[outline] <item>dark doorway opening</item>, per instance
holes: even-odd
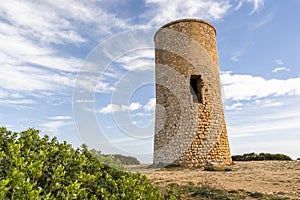
[[[202,84],[201,75],[191,75],[190,82],[190,86],[191,92],[193,96],[193,101],[196,103],[203,103],[202,90]]]

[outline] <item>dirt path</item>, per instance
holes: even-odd
[[[300,161],[255,161],[253,162],[236,162],[233,166],[233,170],[228,172],[208,172],[201,169],[162,169],[148,170],[142,167],[136,170],[145,175],[153,182],[159,185],[164,186],[173,182],[182,185],[190,185],[192,184],[201,186],[206,185],[215,187],[220,189],[231,190],[237,190],[242,189],[251,192],[258,192],[266,194],[275,194],[293,199],[300,199]]]

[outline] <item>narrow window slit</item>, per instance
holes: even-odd
[[[202,84],[203,85],[201,78],[201,75],[191,75],[190,82],[190,87],[191,93],[193,96],[193,102],[198,103],[203,103]]]

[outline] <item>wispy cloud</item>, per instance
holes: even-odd
[[[142,106],[141,104],[137,102],[134,102],[129,105],[130,106],[126,105],[109,104],[108,105],[98,110],[97,112],[103,114],[110,114],[116,112],[125,112],[129,110],[130,111],[138,110]]]
[[[297,130],[299,130],[300,126],[298,122],[300,121],[299,107],[297,103],[293,103],[287,107],[283,106],[289,101],[288,97],[281,102],[267,99],[259,102],[254,101],[244,106],[242,111],[236,110],[235,114],[231,113],[228,113],[229,116],[233,115],[239,116],[239,118],[234,118],[234,120],[227,120],[230,137],[256,137],[260,138],[264,135],[277,135],[281,138],[286,136],[291,137],[287,134],[282,136],[283,131],[289,132],[290,134],[295,133],[297,134]]]
[[[147,103],[147,104],[143,106],[144,110],[147,111],[154,111],[155,109],[156,102],[156,98],[151,98]]]
[[[96,90],[98,93],[109,93],[115,91],[115,87],[109,83],[107,82],[100,81],[97,85]],[[93,87],[92,85],[91,87]]]
[[[275,68],[271,71],[274,73],[276,73],[280,71],[289,71],[291,70],[285,67],[278,67],[276,68]]]
[[[275,62],[277,65],[283,65],[284,63],[282,59],[276,59]]]
[[[135,103],[131,103],[128,108],[128,109],[132,111],[137,110],[143,106],[139,103],[137,102],[133,102]]]
[[[264,0],[239,0],[237,4],[237,6],[236,4],[233,10],[236,11],[240,9],[244,4],[245,3],[253,4],[253,8],[251,12],[248,14],[251,15],[257,12],[261,9],[263,8],[264,4]]]
[[[75,57],[65,50],[64,47],[69,46],[77,47],[82,44],[99,38],[99,35],[103,35],[111,33],[112,29],[117,30],[123,30],[131,27],[125,19],[120,19],[114,14],[103,10],[99,5],[100,1],[78,1],[76,2],[68,0],[64,1],[47,1],[36,2],[28,0],[24,1],[19,1],[13,0],[0,3],[0,83],[1,81],[0,90],[6,93],[21,93],[28,98],[36,93],[52,92],[56,92],[60,90],[69,89],[73,86],[75,75],[78,71],[81,65],[82,59]],[[100,82],[99,87],[100,91],[112,90],[111,86],[103,85]]]
[[[232,129],[234,135],[241,135],[245,134],[256,135],[262,134],[264,132],[268,132],[269,134],[276,131],[292,129],[300,129],[299,118],[296,119],[293,119],[281,120],[280,123],[277,122],[263,121],[259,123],[252,123],[247,125],[243,124],[241,125],[243,126],[235,126],[234,129]]]
[[[73,82],[71,78],[67,76],[54,73],[52,73],[49,71],[29,66],[16,66],[2,65],[0,71],[0,80],[1,84],[0,87],[4,90],[9,90],[24,91],[29,92],[45,90],[45,91],[54,90],[59,88],[63,86],[72,86]]]
[[[252,29],[258,29],[271,22],[272,22],[275,16],[275,12],[274,10],[270,12],[267,15],[263,16],[260,20],[256,21],[255,22],[251,24],[249,28]]]
[[[131,114],[132,117],[136,117],[138,116],[142,117],[146,116],[145,113],[143,113],[146,112],[154,111],[155,109],[156,102],[156,98],[152,98],[148,100],[148,102],[144,105],[140,104],[142,103],[136,102],[130,103],[129,105],[125,105],[109,104],[104,107],[103,107],[97,111],[98,113],[105,114],[110,114],[114,112],[118,112],[135,111],[141,109],[143,110],[144,112],[141,112]]]
[[[284,105],[284,103],[273,100],[267,99],[263,100],[255,100],[255,104],[261,107],[275,107]]]
[[[240,45],[239,45],[238,49],[235,49],[232,53],[231,58],[230,56],[230,60],[234,62],[238,62],[241,61],[243,56],[244,52],[246,52],[249,47],[253,45],[252,41],[247,41],[245,42]]]
[[[152,49],[148,49],[146,50],[142,50],[136,51],[129,53],[126,55],[121,57],[114,62],[117,62],[122,67],[125,69],[130,71],[137,70],[141,71],[152,70],[154,69],[154,50]]]
[[[235,6],[234,10],[236,11],[240,9],[242,7],[243,3],[244,0],[240,0],[236,6]]]
[[[239,102],[237,103],[235,103],[231,105],[226,105],[225,108],[227,110],[241,110],[243,105],[243,103]]]
[[[290,69],[286,67],[281,66],[285,64],[284,63],[282,59],[277,59],[276,58],[275,63],[280,66],[275,68],[271,71],[274,73],[276,73],[280,71],[290,71]]]
[[[120,19],[113,14],[107,12],[101,8],[98,1],[76,1],[76,2],[68,0],[62,2],[57,0],[51,1],[49,0],[37,3],[33,1],[17,1],[13,0],[8,2],[2,2],[0,9],[2,14],[0,16],[8,20],[16,27],[20,27],[19,31],[24,35],[32,37],[39,40],[44,43],[53,43],[57,44],[72,43],[81,43],[86,41],[87,39],[84,35],[88,35],[83,31],[78,31],[83,28],[89,29],[89,26],[93,25],[94,29],[97,29],[96,33],[109,33],[113,28],[117,28],[121,29],[130,27],[126,20]]]
[[[29,99],[0,99],[0,105],[4,104],[9,105],[28,105],[35,104],[36,102],[36,101]]]
[[[207,0],[179,0],[175,1],[171,0],[145,0],[147,5],[153,8],[152,13],[148,13],[152,19],[149,24],[156,26],[159,26],[165,23],[179,18],[192,17],[200,18],[208,20],[217,20],[224,16],[230,8],[231,4],[226,0],[217,1]]]
[[[233,62],[237,62],[240,61],[240,60],[239,56],[233,55],[235,56],[231,56],[230,58]]]
[[[71,121],[58,120],[56,121],[51,121],[45,122],[40,124],[40,126],[43,132],[48,133],[59,134],[61,133],[60,130],[62,127],[67,126],[73,124],[73,122]]]
[[[248,2],[253,3],[253,10],[248,14],[251,15],[260,10],[264,5],[264,0],[245,0]]]
[[[59,134],[61,133],[60,129],[63,127],[74,124],[73,123],[72,118],[71,116],[67,116],[60,115],[56,116],[52,116],[47,118],[49,119],[45,122],[39,124],[40,128],[41,126],[42,131],[46,133]]]
[[[42,42],[51,43],[61,44],[67,42],[82,42],[86,41],[78,33],[72,30],[72,26],[70,22],[64,17],[60,16],[56,10],[45,3],[36,3],[29,1],[7,1],[1,3],[1,17],[3,17],[10,21],[11,24],[15,27],[21,27],[18,30],[21,34],[38,39]]]
[[[68,120],[73,118],[70,116],[54,116],[52,117],[48,117],[48,119],[53,120]]]

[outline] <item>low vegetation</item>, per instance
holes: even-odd
[[[103,155],[106,156],[112,156],[112,157],[115,161],[116,163],[118,160],[122,163],[120,164],[127,165],[139,165],[140,163],[137,158],[131,156],[127,156],[119,154],[113,154],[111,155]]]
[[[18,133],[9,131],[3,127],[0,130],[0,199],[84,199],[174,199],[175,197],[171,195],[165,196],[159,192],[158,188],[148,181],[146,177],[139,174],[133,174],[115,169],[122,166],[112,160],[94,151],[88,150],[86,144],[80,148],[74,149],[70,144],[58,142],[56,138],[50,139],[47,135],[43,137],[39,137],[39,131],[32,129]],[[103,163],[110,162],[110,167]]]
[[[208,185],[196,186],[192,184],[186,185],[180,185],[175,183],[171,183],[166,186],[167,193],[171,195],[177,197],[178,199],[182,199],[199,200],[197,199],[206,200],[235,200],[246,199],[269,200],[287,200],[288,198],[277,196],[279,195],[267,195],[262,193],[256,192],[251,192],[243,190],[230,190],[228,191],[215,188]]]
[[[0,130],[0,199],[54,199],[127,199],[150,199],[170,199],[174,200],[179,199],[221,199],[225,200],[242,199],[273,199],[282,200],[286,198],[254,192],[254,193],[241,190],[235,190],[227,191],[204,185],[195,185],[191,182],[187,185],[180,185],[176,183],[171,183],[166,186],[155,187],[146,177],[139,174],[126,172],[123,164],[138,164],[136,158],[119,155],[102,155],[101,152],[94,150],[89,150],[85,144],[80,148],[75,149],[69,144],[65,142],[60,143],[55,137],[51,139],[46,135],[40,138],[38,130],[32,129],[21,132],[12,132],[3,127]],[[256,154],[252,153],[242,155],[241,158],[250,160],[269,159],[285,160],[290,157],[280,154]]]
[[[233,155],[232,158],[233,161],[260,161],[275,160],[280,160],[278,161],[286,160],[284,161],[292,160],[289,156],[282,154],[278,154],[262,153],[258,154],[254,153],[245,153],[247,154],[239,155]]]

